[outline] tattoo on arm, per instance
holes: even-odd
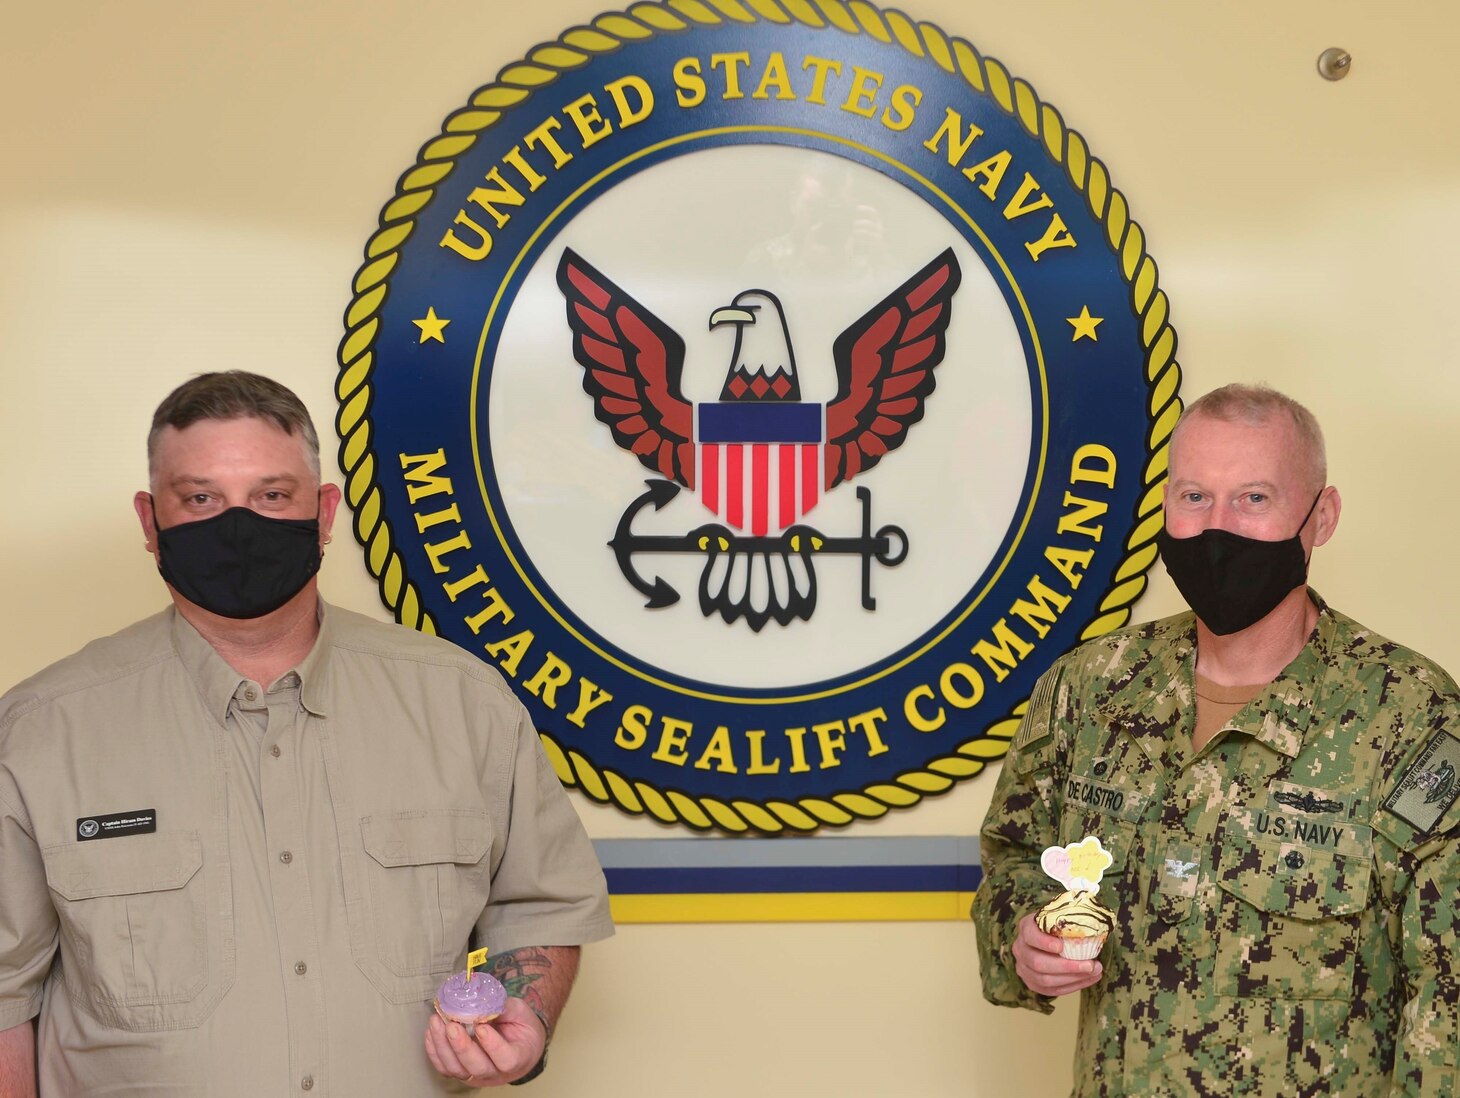
[[[581,952],[578,946],[536,946],[520,948],[489,957],[484,967],[502,982],[510,996],[518,997],[545,1018],[550,1035],[568,999],[577,971]]]
[[[553,967],[553,960],[548,951],[539,947],[524,947],[489,958],[484,967],[504,985],[509,996],[520,997],[540,1011],[547,1008],[537,987],[532,986],[546,977]]]

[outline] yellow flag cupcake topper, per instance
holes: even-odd
[[[488,954],[488,948],[482,948],[469,953],[467,960],[467,981],[470,982],[472,972],[473,968],[485,964]]]

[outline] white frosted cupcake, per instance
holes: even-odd
[[[1114,928],[1114,914],[1098,902],[1093,891],[1083,890],[1069,890],[1045,905],[1036,915],[1036,924],[1042,932],[1062,938],[1062,956],[1071,959],[1089,960],[1098,956],[1109,933]]]

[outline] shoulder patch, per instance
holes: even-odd
[[[1052,723],[1045,718],[1053,702],[1058,674],[1051,672],[1040,677],[1030,698],[1013,744],[1012,749],[1017,752],[1048,735],[1052,728]]]
[[[1422,833],[1428,833],[1460,796],[1460,739],[1448,732],[1442,731],[1436,734],[1400,776],[1396,788],[1384,802],[1382,807],[1410,824]]]

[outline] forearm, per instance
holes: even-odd
[[[1060,763],[1053,719],[1054,670],[1040,681],[1009,755],[1004,760],[989,810],[980,831],[980,853],[985,875],[972,909],[978,944],[984,998],[999,1005],[1020,1006],[1048,1013],[1053,1008],[1050,1000],[1031,991],[1017,973],[1012,947],[1022,918],[1034,912],[1048,896],[1048,881],[1039,865],[1042,848],[1057,842],[1057,785],[1053,776]]]
[[[501,981],[511,996],[520,997],[547,1018],[551,1032],[567,1001],[578,969],[581,951],[579,946],[535,946],[521,948],[490,957],[484,967]]]
[[[28,1021],[0,1032],[0,1094],[10,1098],[36,1098],[35,1043],[35,1032],[32,1022]]]
[[[984,998],[999,1005],[1024,1007],[1046,1013],[1053,1009],[1051,1000],[1030,990],[1016,972],[1016,959],[1012,950],[1022,917],[1034,913],[1049,894],[1048,880],[1039,867],[1038,854],[994,838],[986,830],[980,842],[985,874],[972,909],[979,951]]]

